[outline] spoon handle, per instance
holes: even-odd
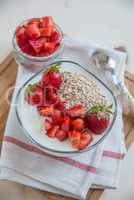
[[[123,112],[125,115],[129,115],[134,117],[134,98],[130,93],[124,84],[118,82],[116,77],[114,73],[112,73],[112,77],[114,82],[117,89],[118,92],[119,90],[119,94],[118,95],[123,106]]]
[[[130,93],[126,87],[125,85],[121,85],[120,83],[120,92],[119,96],[122,104],[123,106],[123,110],[125,115],[129,115],[134,117],[134,98]]]

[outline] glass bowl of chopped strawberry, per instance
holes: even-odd
[[[63,33],[60,27],[54,22],[52,17],[50,16],[47,16],[39,18],[34,18],[27,20],[23,21],[16,29],[13,38],[12,42],[16,60],[18,64],[24,66],[33,71],[33,70],[37,71],[49,64],[57,59],[61,59],[64,47],[63,37]]]

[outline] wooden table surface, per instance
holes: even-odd
[[[15,83],[16,76],[17,72],[17,66],[13,58],[12,53],[10,53],[6,58],[2,64],[0,64],[0,116],[0,143],[2,143],[2,140],[5,127],[9,109],[9,104],[8,106],[5,100],[5,93],[9,87],[13,86]],[[7,190],[13,195],[7,195],[5,199],[3,195],[1,199],[0,197],[0,200],[6,200],[12,199],[17,200],[32,200],[36,199],[41,200],[73,200],[73,198],[64,197],[60,195],[53,194],[46,192],[41,191],[15,183],[6,181],[5,182],[1,181],[0,183],[0,194],[2,194],[1,191],[3,191],[3,189]],[[128,149],[130,145],[134,140],[134,119],[130,118],[126,116],[123,116],[125,131],[125,132],[126,145]],[[125,72],[125,83],[132,95],[134,96],[134,76],[127,72]],[[101,195],[103,191],[103,190],[96,189],[89,192],[91,193],[87,195],[87,199],[90,200],[98,200]]]

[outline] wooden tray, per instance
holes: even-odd
[[[2,143],[2,140],[5,127],[9,109],[9,104],[8,106],[4,98],[5,93],[9,87],[13,86],[15,83],[16,76],[17,72],[17,66],[13,57],[12,53],[10,53],[6,58],[0,65],[0,112],[0,143]],[[73,200],[73,198],[63,197],[63,196],[41,191],[35,189],[31,189],[30,187],[23,186],[22,185],[28,193],[33,192],[33,195],[37,197],[36,199],[40,200],[42,199],[43,200],[42,195],[48,199],[49,200]],[[125,133],[126,139],[125,137],[127,149],[130,145],[134,140],[134,119],[130,118],[126,117],[128,116],[123,116],[124,121]],[[129,73],[126,70],[125,75],[125,83],[132,95],[134,95],[134,76]],[[96,189],[90,192],[87,198],[89,200],[98,200],[101,195],[103,191],[104,190]],[[18,184],[10,183],[10,185],[12,184],[14,189]],[[25,200],[29,200],[33,198],[26,197]],[[30,195],[31,197],[33,196],[31,195]]]

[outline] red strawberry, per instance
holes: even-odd
[[[58,89],[60,86],[62,82],[62,78],[59,70],[59,66],[51,66],[53,67],[49,68],[49,70],[43,75],[42,80],[44,83],[44,85],[52,85],[53,87]]]
[[[41,116],[52,116],[54,112],[54,110],[53,106],[49,106],[45,107],[38,107],[38,111]]]
[[[60,97],[58,97],[57,100],[54,105],[54,108],[61,110],[63,113],[65,110],[65,108],[66,100]]]
[[[34,85],[30,85],[27,87],[26,94],[26,99],[29,104],[34,105],[38,105],[42,104],[43,100],[43,90],[35,84]]]
[[[40,31],[37,25],[35,24],[31,24],[26,27],[26,31],[27,35],[31,38],[29,39],[36,39],[40,37],[41,35]]]
[[[56,31],[54,31],[51,36],[51,41],[56,44],[60,42],[60,33]]]
[[[55,44],[51,42],[45,42],[44,45],[44,50],[50,53],[53,53],[55,49]]]
[[[62,131],[61,129],[57,131],[56,134],[56,138],[61,141],[63,141],[68,138],[68,133],[63,131],[63,129]]]
[[[63,117],[61,117],[61,111],[57,110],[54,110],[54,112],[52,116],[52,120],[53,124],[58,125],[60,125],[63,121]]]
[[[86,121],[87,119],[87,125],[89,129],[90,130],[95,134],[102,134],[107,128],[109,124],[110,118],[110,113],[112,113],[112,105],[111,105],[107,107],[99,105],[92,107],[88,113],[87,116]]]
[[[61,129],[65,132],[68,132],[70,129],[71,120],[69,116],[65,116],[61,125]]]
[[[50,16],[46,16],[40,19],[40,27],[53,27],[54,25],[53,18]]]
[[[50,137],[54,138],[55,137],[57,132],[59,128],[60,127],[56,125],[54,126],[46,132],[46,134],[49,138]]]
[[[28,37],[27,37],[25,28],[23,26],[18,28],[17,27],[16,34],[16,39],[18,44],[20,48],[23,46],[27,45],[28,41]]]
[[[80,141],[81,133],[78,131],[74,130],[69,133],[70,141],[73,147],[77,148],[77,150],[80,143]]]
[[[46,130],[47,130],[51,129],[53,125],[52,124],[49,120],[45,119],[44,126]]]
[[[36,40],[35,39],[33,40],[29,40],[29,43],[36,53],[40,52],[43,47],[43,46],[45,42],[45,38],[40,38]]]
[[[30,19],[30,20],[27,25],[34,24],[38,26],[40,22],[39,18],[34,18]]]
[[[75,104],[73,107],[68,110],[68,115],[72,117],[80,117],[84,115],[85,111],[85,106],[82,104]]]
[[[54,87],[50,85],[51,86],[47,86],[45,90],[46,94],[46,98],[50,100],[54,103],[58,100],[58,96],[56,95],[56,91]]]
[[[80,139],[80,144],[79,142],[78,149],[80,150],[84,149],[87,145],[89,145],[92,140],[92,133],[88,130],[84,130],[86,131],[82,132]]]
[[[78,130],[82,130],[84,127],[84,120],[82,118],[78,118],[74,120],[73,119],[72,125],[74,129]]]

